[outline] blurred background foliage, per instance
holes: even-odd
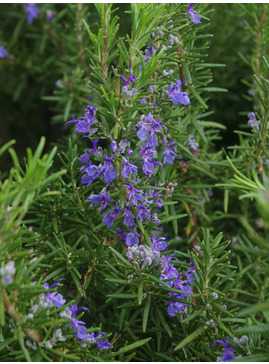
[[[36,147],[42,135],[46,137],[48,150],[51,144],[55,143],[68,133],[63,127],[64,122],[71,119],[73,114],[77,115],[84,107],[89,97],[94,96],[88,86],[89,74],[89,56],[85,50],[90,43],[81,21],[84,18],[94,31],[98,25],[98,15],[93,4],[39,4],[40,14],[32,23],[28,25],[24,4],[1,4],[0,19],[0,45],[5,46],[10,56],[0,59],[0,72],[1,144],[6,142],[13,138],[17,140],[15,148],[18,154],[22,158],[25,152],[26,147]],[[244,30],[244,25],[248,14],[237,4],[216,4],[208,6],[214,10],[209,13],[212,24],[203,31],[212,35],[207,63],[224,63],[227,67],[213,68],[213,86],[225,88],[229,91],[225,93],[215,93],[209,102],[209,109],[214,111],[213,120],[227,126],[226,130],[221,131],[222,138],[216,143],[219,148],[234,144],[238,139],[232,130],[240,128],[240,124],[245,124],[245,114],[250,108],[249,101],[241,95],[247,95],[252,90],[242,81],[251,77],[249,66],[244,62],[243,57],[250,53],[253,46],[250,33]],[[130,4],[116,4],[118,8],[117,12],[120,20],[120,28],[119,32],[122,37],[131,32],[130,17],[124,15]],[[8,155],[1,160],[0,170],[8,170],[11,162]],[[47,11],[53,11],[53,17],[52,21],[47,18]]]

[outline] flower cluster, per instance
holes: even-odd
[[[188,92],[185,92],[181,91],[181,87],[183,83],[187,82],[189,81],[185,80],[181,82],[180,80],[176,80],[176,83],[174,87],[172,84],[169,84],[169,90],[168,97],[170,97],[173,103],[176,105],[179,103],[181,103],[186,106],[190,104],[190,100],[188,96],[189,95]]]
[[[198,13],[197,11],[193,10],[194,3],[189,3],[189,7],[187,11],[187,16],[188,14],[191,18],[191,21],[196,24],[202,23],[201,22],[201,17]]]
[[[7,285],[11,284],[13,281],[13,276],[16,272],[15,264],[14,261],[10,261],[2,268],[0,268],[0,277],[2,277],[2,284],[6,286]]]
[[[83,185],[89,186],[98,179],[104,183],[98,192],[91,194],[88,198],[92,206],[99,206],[99,210],[103,215],[102,222],[109,228],[113,228],[119,241],[125,243],[128,249],[126,255],[128,259],[134,261],[144,267],[154,264],[158,261],[162,268],[161,279],[166,280],[172,277],[173,281],[168,281],[170,286],[180,289],[183,293],[177,295],[170,293],[171,298],[182,299],[190,296],[191,292],[190,282],[194,268],[180,275],[170,262],[164,263],[165,257],[160,261],[160,252],[168,247],[163,237],[151,236],[152,248],[138,244],[143,240],[141,223],[150,230],[161,230],[158,212],[163,206],[163,195],[159,192],[165,188],[156,185],[155,177],[159,170],[163,169],[165,164],[172,165],[178,156],[176,142],[170,138],[167,127],[158,115],[158,106],[155,99],[158,89],[158,83],[149,85],[145,91],[151,94],[140,99],[132,98],[141,92],[132,86],[138,78],[131,65],[129,76],[121,74],[122,86],[121,90],[127,107],[127,99],[142,104],[147,103],[147,98],[152,101],[153,111],[140,116],[140,120],[133,127],[137,138],[136,143],[132,138],[126,139],[110,139],[108,148],[97,147],[99,140],[90,138],[101,126],[95,119],[96,108],[90,104],[85,110],[83,117],[69,121],[65,125],[76,124],[76,131],[91,140],[92,148],[85,150],[79,161],[83,164],[81,168]],[[167,84],[169,90],[164,90],[163,94],[166,98],[170,98],[175,105],[181,104],[185,106],[190,104],[189,93],[182,90],[182,86],[187,80],[181,81],[176,79],[175,84]],[[146,49],[137,68],[143,73],[146,69],[148,64],[159,50],[152,45]],[[174,316],[188,304],[168,301],[168,314]],[[191,135],[187,142],[189,148],[193,153],[197,153],[198,145]],[[168,40],[168,45],[171,46],[179,42],[178,37],[170,34]],[[164,36],[163,30],[157,28],[154,36],[160,37]],[[163,78],[173,74],[173,70],[163,72]],[[98,128],[92,129],[94,123]],[[168,29],[174,26],[169,24]],[[185,280],[181,277],[185,275]],[[82,326],[79,330],[84,330]]]
[[[230,361],[235,359],[234,353],[234,349],[228,344],[229,338],[229,336],[227,336],[225,341],[223,340],[214,340],[213,343],[218,343],[222,344],[225,348],[224,347],[224,352],[222,356],[217,359],[218,362],[225,362]]]
[[[256,113],[250,112],[248,114],[249,121],[248,119],[248,126],[250,127],[256,131],[258,131],[259,130],[260,120],[257,120],[255,114]]]
[[[74,117],[74,115],[72,116],[72,120],[67,122],[64,126],[67,126],[72,123],[76,123],[76,132],[84,134],[88,133],[90,137],[91,136],[98,130],[96,128],[92,129],[90,128],[95,122],[95,105],[93,106],[92,107],[90,103],[85,109],[84,112],[84,116],[79,118],[77,121]]]
[[[190,261],[191,265],[191,268],[185,272],[181,274],[178,273],[178,271],[171,262],[171,260],[176,258],[172,256],[162,256],[162,258],[159,262],[162,268],[162,272],[160,278],[162,280],[168,280],[164,282],[169,285],[170,288],[174,288],[178,289],[182,291],[182,293],[169,292],[169,296],[178,299],[183,300],[191,295],[192,290],[190,285],[194,283],[194,278],[193,274],[196,270],[192,261]],[[168,301],[168,306],[167,311],[170,316],[175,317],[177,313],[182,312],[188,304],[181,302]]]
[[[167,245],[165,241],[165,238],[161,237],[157,238],[153,235],[151,239],[153,245],[152,249],[148,246],[142,244],[138,246],[138,245],[128,247],[128,249],[126,253],[126,257],[127,257],[129,261],[135,261],[142,264],[141,269],[145,266],[149,266],[156,262],[160,257],[160,251],[166,250],[167,246]]]
[[[194,282],[194,278],[193,274],[196,270],[192,260],[190,261],[191,265],[190,269],[180,275],[171,262],[172,259],[176,259],[173,255],[169,256],[163,256],[160,259],[160,251],[166,250],[167,246],[164,238],[156,238],[154,235],[151,239],[153,246],[153,248],[143,245],[129,247],[126,253],[126,256],[129,261],[140,263],[142,269],[153,264],[161,267],[161,272],[160,279],[165,281],[166,284],[171,288],[181,289],[182,293],[169,292],[169,296],[178,299],[183,300],[191,295],[192,291],[191,286]],[[171,317],[175,317],[177,313],[182,312],[187,305],[189,304],[181,302],[167,301],[168,305],[167,312]]]
[[[70,321],[65,325],[68,327],[73,326],[74,336],[81,341],[81,347],[84,348],[88,344],[96,343],[99,349],[106,349],[112,346],[112,344],[108,343],[106,338],[103,340],[99,340],[103,335],[107,334],[103,332],[99,333],[88,333],[86,327],[86,323],[76,318],[77,315],[80,310],[86,310],[90,314],[89,308],[82,306],[78,308],[76,304],[72,304],[69,306],[65,307],[65,309],[59,313],[61,318],[69,319]],[[64,280],[63,278],[57,280],[49,286],[47,282],[43,286],[44,289],[49,291],[45,293],[41,293],[39,296],[39,302],[31,307],[29,314],[25,316],[25,319],[33,319],[35,314],[42,309],[47,309],[55,307],[58,308],[62,307],[66,302],[62,295],[56,291],[52,292],[50,290],[56,286],[60,285],[59,281]],[[62,335],[62,330],[59,324],[55,330],[54,330],[52,339],[46,341],[43,345],[50,350],[56,342],[64,341],[68,339]],[[34,285],[35,283],[31,284]]]

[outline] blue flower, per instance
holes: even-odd
[[[95,105],[93,106],[92,107],[90,103],[85,109],[84,112],[84,116],[79,118],[79,120],[76,120],[73,114],[72,116],[72,120],[65,123],[65,127],[73,123],[77,124],[76,129],[77,132],[80,133],[84,134],[90,132],[90,126],[95,123],[94,115],[95,111]]]
[[[130,245],[135,245],[139,243],[139,240],[140,234],[138,233],[134,230],[131,231],[131,232],[127,234],[126,239],[126,243],[127,247],[132,246]]]
[[[159,237],[157,238],[156,236],[152,236],[151,239],[152,245],[153,243],[153,248],[154,250],[158,250],[162,251],[166,249],[167,247],[167,243],[166,245],[165,238],[163,237]]]
[[[193,273],[197,271],[195,267],[192,259],[190,259],[191,268],[184,273],[184,274],[187,278],[189,284],[193,284],[194,282],[194,278]]]
[[[130,210],[131,205],[127,206],[126,205],[125,203],[125,208],[123,214],[121,215],[125,216],[124,221],[123,220],[124,225],[125,225],[130,228],[133,228],[135,226],[134,217],[135,217],[133,213]]]
[[[229,336],[227,336],[225,341],[223,340],[214,340],[213,343],[219,343],[225,346],[224,352],[222,356],[216,361],[220,362],[225,362],[230,361],[236,359],[233,353],[234,351],[234,349],[228,344],[229,338]]]
[[[72,120],[65,123],[65,127],[73,123],[77,124],[76,127],[76,131],[83,134],[88,133],[90,129],[90,123],[88,122],[86,122],[75,119],[74,115],[72,115]]]
[[[113,153],[115,153],[117,150],[117,142],[114,140],[110,143],[110,147]]]
[[[130,163],[129,160],[129,156],[132,152],[133,151],[129,149],[127,153],[127,158],[126,160],[123,156],[123,160],[122,165],[123,163],[122,176],[125,178],[129,178],[129,175],[136,174],[138,173],[138,169],[135,165]]]
[[[4,57],[8,56],[8,51],[2,46],[0,46],[0,58],[4,58]]]
[[[139,204],[137,205],[138,213],[136,217],[138,220],[139,218],[141,222],[145,219],[150,220],[150,210],[145,207],[144,205]]]
[[[81,340],[85,340],[86,339],[87,331],[85,327],[80,325],[85,325],[87,324],[83,321],[79,320],[76,319],[76,316],[79,310],[84,309],[82,310],[87,310],[89,314],[91,314],[90,313],[89,309],[83,306],[79,307],[78,308],[76,304],[71,304],[70,307],[72,312],[71,316],[72,320],[69,324],[69,325],[74,326],[74,332],[78,332],[74,336]]]
[[[57,308],[62,307],[65,303],[66,301],[60,293],[56,292],[48,292],[47,294],[46,292],[46,297],[53,302],[53,303]],[[59,285],[61,284],[57,283],[61,280],[63,280],[66,278],[63,278],[56,280],[53,284],[49,286],[48,283],[46,283],[43,285],[44,289],[46,289],[48,290],[53,288],[54,286]]]
[[[202,23],[201,22],[201,17],[198,13],[197,11],[193,10],[194,3],[189,3],[189,7],[187,11],[187,15],[190,15],[191,17],[191,21],[195,23],[196,24]]]
[[[39,8],[33,3],[24,3],[22,4],[26,7],[25,10],[27,17],[27,21],[30,25],[36,17],[38,17],[39,12]]]
[[[103,189],[99,195],[95,194],[93,194],[87,198],[91,201],[91,205],[97,205],[101,204],[100,209],[100,211],[104,210],[108,203],[113,201],[111,198],[111,196],[107,194],[105,189]]]
[[[108,157],[108,156],[104,154],[105,160],[105,162],[103,166],[100,171],[100,174],[103,174],[104,178],[106,182],[110,183],[116,178],[117,174],[116,169],[112,164],[111,162],[114,157],[114,154],[112,157]]]
[[[126,187],[129,191],[129,193],[128,200],[132,202],[132,204],[136,206],[138,205],[138,201],[144,201],[144,196],[142,195],[143,191],[141,190],[139,190],[133,187],[132,183],[129,183],[129,186],[123,186]]]
[[[259,124],[262,122],[259,120],[257,120],[255,114],[253,112],[249,112],[248,115],[249,120],[248,121],[248,126],[249,126],[255,130],[258,131],[259,129]]]
[[[93,142],[93,147],[92,149],[88,149],[89,151],[95,155],[97,154],[97,144],[99,141],[99,139],[95,139],[93,140],[91,139],[92,144]]]
[[[150,62],[150,58],[152,57],[154,49],[156,52],[157,50],[156,51],[155,49],[153,46],[146,49],[146,54],[142,56],[144,60],[148,60],[145,62],[144,61],[144,65],[145,65]],[[139,67],[140,70],[142,70],[143,66],[143,62]]]
[[[117,202],[114,209],[108,212],[107,212],[102,221],[103,223],[107,224],[107,227],[111,227],[113,225],[114,221],[114,220],[119,214],[122,209],[118,209],[117,206]]]
[[[169,164],[173,164],[173,162],[175,158],[177,149],[173,140],[171,140],[169,144],[169,146],[167,146],[162,154],[164,155],[163,162],[164,164],[168,163]],[[174,150],[171,149],[174,148]]]
[[[104,350],[109,348],[113,346],[112,344],[107,342],[107,338],[105,339],[100,341],[96,343],[97,347],[101,350]],[[104,335],[106,335],[106,333],[104,332],[100,332],[102,333],[99,333],[95,335],[95,339],[99,339],[100,338]]]
[[[166,282],[164,282],[170,286],[168,287],[173,287],[175,279],[178,277],[178,272],[176,268],[171,264],[172,265],[167,266],[165,272],[161,274],[160,279],[163,280],[168,279],[172,279],[170,280]]]
[[[169,306],[168,306],[167,310],[168,314],[172,317],[175,317],[177,313],[183,310],[186,305],[187,307],[187,304],[179,302],[168,301]]]
[[[93,180],[97,178],[100,174],[101,173],[100,168],[95,165],[92,164],[90,160],[88,164],[88,165],[82,167],[81,170],[85,170],[83,171],[87,174],[82,177],[82,183],[87,185],[88,187],[93,181]]]
[[[185,79],[182,83],[180,80],[176,80],[176,85],[174,86],[171,84],[169,84],[169,93],[168,95],[172,100],[174,104],[182,103],[185,106],[190,104],[190,100],[188,96],[188,92],[184,92],[180,91],[181,85],[185,82],[189,82],[186,80]]]
[[[120,242],[125,242],[126,240],[126,235],[127,235],[124,231],[123,233],[119,227],[118,229],[117,227],[116,232],[114,236],[115,239],[116,235],[120,235],[121,237]]]

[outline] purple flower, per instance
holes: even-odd
[[[80,157],[79,162],[84,163],[88,163],[90,156],[88,152],[86,151],[84,151],[84,154]]]
[[[180,280],[179,276],[177,277],[176,278],[174,282],[174,287],[179,289],[184,292],[186,297],[189,297],[191,295],[192,291],[192,290],[191,286],[190,286],[185,283],[189,283],[185,280]]]
[[[152,57],[154,49],[156,52],[158,50],[155,50],[155,49],[152,45],[152,47],[146,49],[146,54],[142,56],[144,60],[146,60],[148,61],[144,62],[144,66],[145,65],[150,62],[150,58]],[[142,70],[143,66],[143,62],[138,69]]]
[[[89,104],[84,110],[84,116],[79,119],[86,121],[91,125],[95,123],[95,111],[96,105],[91,106],[91,103],[89,103]]]
[[[113,346],[112,344],[107,342],[107,338],[105,339],[100,341],[96,343],[97,347],[101,350],[104,350],[109,348]],[[97,339],[101,338],[104,334],[105,335],[107,334],[104,332],[102,332],[98,334],[94,337]],[[101,333],[101,337],[100,335]]]
[[[158,262],[160,263],[162,267],[162,271],[165,272],[166,272],[169,266],[170,266],[169,262],[171,262],[169,261],[173,259],[177,260],[174,256],[173,258],[173,254],[170,256],[162,256],[163,259]]]
[[[168,314],[172,317],[175,317],[178,312],[182,311],[187,304],[179,302],[168,301],[169,306],[168,306],[167,310]],[[167,281],[166,283],[168,283]]]
[[[85,166],[85,171],[89,177],[93,178],[91,179],[96,179],[99,175],[101,172],[99,168],[93,164],[91,163],[93,162],[89,161],[89,164]]]
[[[87,324],[83,321],[79,320],[76,319],[76,316],[79,310],[84,309],[82,310],[87,310],[89,314],[91,314],[90,313],[89,309],[83,306],[79,307],[78,308],[76,304],[71,304],[70,307],[72,312],[71,316],[72,320],[69,324],[69,325],[74,326],[74,332],[78,332],[74,336],[81,340],[85,340],[86,339],[87,331],[85,327],[80,325],[85,325]]]
[[[72,115],[72,120],[65,123],[65,127],[73,123],[77,124],[76,127],[76,131],[83,134],[88,133],[90,129],[90,124],[91,123],[78,120],[75,119],[74,115]]]
[[[153,166],[157,165],[161,165],[161,163],[157,162],[156,161],[152,159],[151,161],[147,160],[146,159],[143,163],[142,169],[144,173],[148,176],[152,175],[155,171],[155,167]]]
[[[8,51],[2,46],[0,46],[0,58],[4,58],[4,57],[8,56]]]
[[[126,233],[121,231],[120,228],[117,228],[114,237],[114,239],[116,235],[120,235],[121,237],[120,242],[125,242],[126,240],[126,235],[127,235]]]
[[[127,247],[131,246],[132,245],[136,245],[140,242],[139,241],[140,234],[138,233],[134,230],[131,231],[131,232],[127,234],[126,239],[126,243]]]
[[[138,169],[135,165],[130,163],[129,160],[129,156],[132,152],[133,151],[129,149],[127,153],[128,157],[127,156],[127,161],[124,157],[124,162],[122,162],[123,166],[122,172],[122,176],[125,178],[129,178],[129,174],[130,175],[138,173]]]
[[[128,146],[130,145],[130,141],[126,139],[122,140],[119,143],[119,149],[118,147],[119,153],[123,154]]]
[[[146,104],[147,102],[146,98],[145,97],[140,99],[140,104]]]
[[[193,284],[194,282],[194,278],[193,273],[197,271],[191,258],[190,260],[191,268],[187,270],[184,274],[187,278],[189,284]]]
[[[51,10],[46,10],[46,15],[48,20],[52,22],[55,22],[54,16],[55,12]]]
[[[89,151],[95,155],[97,154],[97,144],[99,141],[99,139],[95,139],[93,140],[91,139],[92,144],[93,142],[93,147],[92,149],[88,149]]]
[[[184,92],[180,91],[181,85],[185,82],[189,82],[186,80],[185,79],[182,83],[180,80],[176,80],[176,85],[174,86],[171,84],[169,84],[169,93],[168,95],[172,100],[174,104],[182,103],[185,106],[190,104],[190,100],[188,96],[188,92]]]
[[[126,205],[125,203],[125,208],[123,214],[121,215],[125,216],[124,221],[123,220],[124,225],[125,225],[130,228],[133,228],[135,226],[134,217],[135,217],[133,213],[130,210],[131,205],[127,206]]]
[[[111,162],[114,157],[114,154],[113,156],[109,158],[108,156],[104,154],[105,158],[105,162],[103,166],[100,171],[100,174],[103,174],[106,182],[110,183],[116,178],[117,174],[115,167],[113,166]]]
[[[154,250],[158,250],[162,251],[166,249],[167,247],[167,243],[166,245],[165,239],[164,237],[160,237],[158,238],[154,236],[152,236],[151,239],[152,245],[153,243],[153,248]]]
[[[46,292],[46,297],[53,302],[53,303],[57,308],[62,307],[65,303],[66,301],[60,293],[56,292],[48,292],[47,294]],[[57,283],[61,280],[63,280],[66,278],[62,278],[57,280],[50,286],[49,287],[48,283],[46,283],[43,285],[44,289],[48,290],[53,288],[54,286],[59,285],[61,284]]]
[[[172,279],[166,282],[164,282],[170,286],[168,287],[173,287],[175,279],[178,277],[178,272],[176,268],[174,268],[172,264],[167,267],[165,273],[162,273],[160,277],[161,280],[170,279]]]
[[[138,220],[139,218],[141,222],[145,219],[150,220],[150,210],[145,207],[144,205],[139,204],[137,205],[138,213],[136,217]]]
[[[136,125],[138,131],[137,135],[140,140],[144,141],[148,138],[148,133],[150,133],[150,136],[151,140],[149,140],[149,144],[156,145],[157,143],[155,133],[157,132],[161,132],[161,128],[162,130],[163,126],[166,130],[167,128],[165,125],[161,124],[161,117],[157,122],[154,118],[150,112],[147,117],[140,121],[137,126]]]
[[[94,122],[95,105],[93,106],[92,107],[90,103],[85,109],[84,112],[84,116],[79,118],[79,120],[74,119],[74,115],[72,115],[72,120],[65,123],[65,127],[73,123],[77,124],[76,129],[77,132],[80,133],[84,134],[90,132],[90,127],[95,121]]]
[[[27,21],[30,25],[36,17],[38,17],[39,12],[39,8],[33,3],[23,3],[23,4],[26,8],[25,7],[25,11],[27,15]]]
[[[153,94],[155,87],[156,89],[156,85],[151,85],[150,87],[149,85],[148,92],[152,92]]]
[[[162,154],[164,155],[163,162],[164,164],[168,163],[169,164],[173,164],[173,162],[175,158],[177,149],[173,140],[171,140],[169,144],[166,148]],[[171,149],[174,147],[174,150]]]
[[[248,115],[249,120],[248,121],[248,126],[252,128],[257,131],[259,130],[259,124],[261,123],[260,120],[257,120],[255,114],[253,112],[249,112]]]
[[[139,190],[133,187],[132,183],[129,183],[130,186],[123,185],[131,192],[129,192],[128,201],[131,201],[133,205],[137,206],[139,200],[140,201],[144,201],[144,196],[142,195],[143,191],[141,190]]]
[[[225,341],[223,340],[214,340],[213,343],[219,343],[225,346],[224,352],[222,356],[216,361],[220,362],[225,362],[230,361],[235,359],[234,353],[233,355],[234,349],[228,344],[229,338],[229,336],[227,336]]]
[[[189,7],[187,11],[187,15],[190,15],[191,17],[191,21],[195,23],[196,24],[202,23],[201,22],[201,17],[198,13],[197,11],[193,10],[194,3],[189,3]]]
[[[121,210],[122,212],[122,209],[118,209],[117,206],[117,202],[114,209],[108,212],[107,212],[102,221],[102,222],[107,224],[107,227],[111,227],[113,225],[115,217],[116,218],[119,214]]]
[[[132,84],[136,79],[135,75],[134,77],[133,74],[133,69],[134,68],[130,67],[130,73],[129,80]]]
[[[156,190],[148,190],[147,194],[148,196],[148,198],[152,198],[157,197],[157,199],[155,201],[157,207],[160,208],[163,206],[163,202],[161,198],[159,197],[162,197],[162,194],[158,194]],[[154,202],[152,200],[148,202],[151,204]],[[155,185],[156,187],[156,184]]]
[[[93,194],[87,198],[91,201],[91,205],[97,205],[101,204],[100,209],[100,211],[104,210],[108,203],[113,201],[109,195],[107,194],[105,189],[103,189],[99,195],[95,194]]]
[[[117,142],[114,140],[110,143],[110,147],[113,153],[115,153],[117,150]]]

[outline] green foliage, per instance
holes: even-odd
[[[10,113],[10,120],[25,118],[36,99],[36,93],[51,105],[52,124],[65,123],[74,114],[76,120],[81,116],[90,96],[92,105],[96,104],[94,140],[98,138],[101,151],[97,156],[89,149],[92,145],[88,138],[80,138],[73,133],[74,125],[68,128],[69,138],[58,141],[57,146],[46,152],[44,136],[33,153],[29,147],[24,159],[15,152],[12,140],[0,147],[0,158],[11,157],[12,167],[0,175],[0,361],[86,362],[91,361],[215,361],[222,356],[224,347],[219,341],[226,340],[237,361],[268,361],[269,355],[269,263],[268,238],[269,216],[268,143],[269,73],[268,4],[218,5],[196,4],[194,9],[201,15],[201,25],[194,24],[187,13],[188,4],[132,4],[123,8],[110,4],[40,4],[40,16],[28,25],[22,4],[4,4],[0,15],[1,25],[0,39],[10,55],[0,60],[0,73],[12,67],[14,79],[2,83],[3,106],[11,92],[15,105],[30,88],[21,110]],[[144,197],[150,189],[162,194],[163,208],[150,208],[158,214],[168,246],[152,264],[144,264],[142,259],[128,259],[126,244],[115,232],[115,228],[122,228],[121,219],[116,219],[112,228],[103,222],[104,213],[87,198],[106,187],[122,209],[128,200],[127,181],[122,174],[122,161],[117,155],[113,161],[118,175],[107,185],[104,179],[96,179],[87,186],[81,180],[81,155],[86,148],[94,165],[104,162],[103,154],[111,155],[110,142],[130,141],[133,152],[131,161],[139,166],[139,187]],[[143,142],[137,138],[136,126],[143,116],[150,113],[168,128],[167,137],[175,142],[177,151],[174,163],[165,163],[161,152],[155,159],[160,163],[150,175],[140,174],[142,158],[137,155]],[[219,103],[213,99],[219,94],[226,95],[238,104],[244,125],[238,125],[235,135],[239,142],[225,149],[217,149],[226,126],[212,110]],[[235,95],[235,69],[223,66],[237,58],[234,52],[229,62],[223,52],[229,53],[233,45],[228,42],[225,49],[218,47],[214,58],[207,57],[215,49],[211,39],[215,32],[226,32],[234,41],[243,38],[239,51],[245,68],[239,72],[245,86],[253,90],[243,97],[248,104],[240,103],[243,85]],[[151,248],[157,228],[152,220],[142,221],[136,218],[136,230],[140,236],[140,243]],[[86,343],[79,337],[73,320],[83,320],[89,335],[99,335],[96,343],[107,339],[113,346],[100,351],[94,340]],[[180,90],[188,93],[190,105],[176,104],[164,93],[178,79],[185,81]],[[175,277],[163,278],[165,259],[170,257],[176,270],[184,282],[176,288],[170,286]],[[135,91],[131,96],[122,91],[123,79],[135,75]],[[247,112],[254,112],[259,124],[257,129],[247,125]],[[82,310],[72,316],[66,314],[74,303]],[[184,304],[174,315],[168,310],[173,303]],[[228,25],[241,18],[239,34]],[[54,10],[54,22],[49,22],[45,15],[48,9]],[[227,73],[223,82],[214,70]],[[166,133],[160,131],[158,135],[159,146]],[[133,205],[130,210],[137,216],[137,206]],[[8,28],[14,23],[12,31],[6,40]],[[62,300],[60,305],[52,304],[52,299]],[[192,293],[186,294],[186,286],[192,286]],[[146,52],[154,46],[151,57]],[[53,92],[56,80],[61,82]],[[199,144],[191,149],[191,141]],[[253,50],[247,43],[252,40]],[[33,78],[37,83],[30,87]],[[39,115],[43,111],[36,106]],[[123,32],[122,23],[128,31]]]

